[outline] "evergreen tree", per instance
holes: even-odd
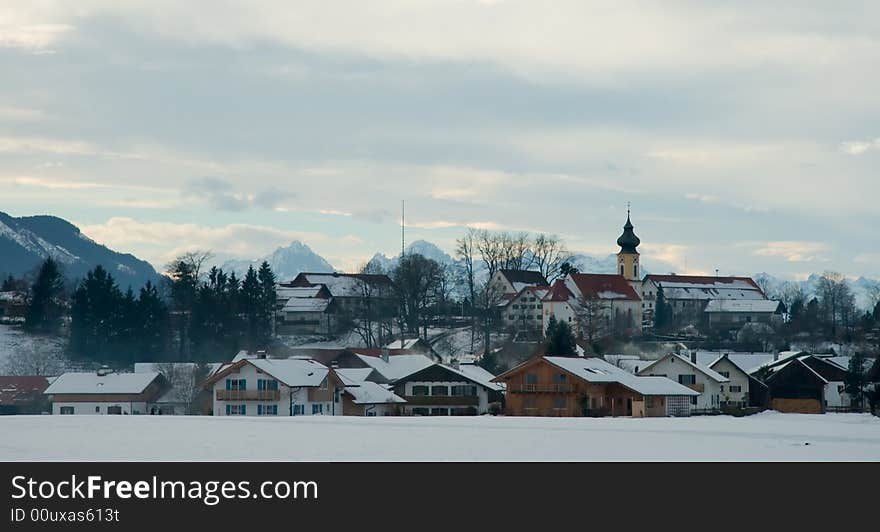
[[[135,337],[135,350],[138,361],[161,360],[164,356],[168,347],[169,321],[169,314],[168,307],[162,299],[156,287],[149,280],[140,291],[136,307],[137,325]]]
[[[559,322],[553,330],[553,334],[548,337],[545,352],[549,356],[575,356],[577,352],[576,340],[571,328],[567,322]]]
[[[275,313],[276,299],[276,283],[277,279],[268,262],[264,261],[261,265],[257,275],[260,285],[261,295],[260,299],[259,318],[257,322],[256,337],[259,344],[264,347],[269,345],[274,334]]]
[[[240,298],[241,311],[245,320],[245,344],[249,349],[254,350],[260,345],[261,338],[260,337],[261,328],[259,324],[262,317],[261,309],[263,298],[262,288],[256,272],[252,266],[250,266],[241,285]]]
[[[551,314],[550,318],[549,318],[547,327],[545,333],[545,338],[549,338],[553,337],[556,333],[557,325],[558,327],[558,322],[555,316],[555,314]]]
[[[112,348],[120,346],[120,327],[123,321],[122,312],[124,297],[112,277],[102,266],[98,265],[93,271],[88,272],[87,276],[79,285],[73,295],[71,313],[70,348],[72,354],[78,357],[104,361],[123,362],[119,353],[114,353]]]
[[[670,325],[672,320],[672,315],[671,308],[665,297],[663,286],[659,284],[657,291],[657,295],[654,315],[655,329],[662,331]]]
[[[10,274],[7,278],[5,278],[2,284],[2,287],[0,287],[0,291],[4,292],[15,291],[16,282],[15,278]]]
[[[875,323],[880,324],[880,301],[878,301],[873,310],[873,319]]]
[[[850,358],[849,365],[844,384],[845,390],[850,396],[854,404],[858,405],[859,409],[863,407],[866,394],[866,388],[869,382],[868,376],[865,367],[865,357],[862,353],[858,352]]]
[[[566,261],[560,265],[560,277],[564,277],[570,274],[574,274],[579,273],[579,268]]]
[[[31,288],[30,300],[25,319],[24,329],[33,332],[54,332],[58,329],[63,312],[64,280],[59,264],[49,256],[41,265],[36,279]]]

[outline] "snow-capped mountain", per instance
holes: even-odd
[[[257,269],[263,261],[268,262],[279,281],[290,281],[302,272],[328,273],[335,271],[332,265],[305,244],[299,241],[294,241],[288,246],[279,248],[269,255],[252,261],[244,260],[231,260],[223,263],[221,267],[225,271],[234,271],[238,277],[243,277],[250,265]]]
[[[138,290],[147,280],[157,283],[158,275],[150,264],[131,255],[115,252],[83,235],[78,228],[63,219],[51,216],[12,217],[0,211],[0,274],[11,274],[15,276],[22,276],[33,271],[49,256],[61,263],[66,277],[71,280],[84,277],[87,272],[100,264],[111,273],[123,290],[130,286]]]
[[[455,265],[456,261],[448,254],[443,251],[435,244],[422,240],[416,240],[405,248],[405,254],[419,254],[435,261],[442,265]],[[388,272],[396,266],[399,260],[399,255],[388,257],[381,253],[376,253],[369,261],[370,267],[381,267],[382,271]]]
[[[753,277],[758,284],[763,287],[770,297],[780,297],[788,288],[800,286],[808,297],[816,297],[821,274],[813,273],[806,280],[799,281],[785,280],[766,273],[759,273]],[[873,295],[875,290],[880,290],[880,280],[861,277],[855,279],[845,279],[855,298],[856,307],[863,310],[871,310],[874,304]]]

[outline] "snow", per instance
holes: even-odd
[[[493,374],[481,367],[475,364],[461,364],[457,370],[457,372],[489,389],[495,391],[503,391],[506,386],[502,383],[496,383],[491,381],[496,377]]]
[[[699,395],[699,393],[664,377],[657,378],[632,375],[626,371],[611,364],[600,358],[560,357],[543,357],[549,362],[589,382],[602,383],[619,383],[642,395],[687,396]]]
[[[726,353],[730,361],[741,369],[747,373],[754,369],[773,362],[776,355],[772,353],[746,352],[716,351],[697,350],[697,363],[708,367]]]
[[[435,364],[429,358],[423,355],[396,355],[390,356],[388,362],[379,357],[359,354],[355,353],[360,359],[387,379],[392,382],[426,368]]]
[[[670,356],[672,356],[681,361],[719,383],[724,383],[729,382],[729,379],[708,367],[699,363],[693,363],[690,359],[685,356],[674,354],[669,354],[667,356],[653,362],[647,366],[640,370],[640,374],[646,371],[651,367]]]
[[[369,376],[374,370],[371,368],[342,368],[334,370],[337,374],[346,386],[353,385],[366,381]]]
[[[736,300],[714,299],[709,301],[704,311],[708,313],[716,312],[717,313],[773,313],[777,311],[780,305],[779,301],[754,299],[755,300]]]
[[[373,382],[364,381],[354,385],[345,387],[345,392],[351,395],[355,404],[376,404],[403,403],[407,401],[381,385]]]
[[[285,359],[269,359],[253,358],[248,360],[252,365],[286,385],[292,387],[315,387],[321,384],[329,371],[327,367],[314,360],[294,357]]]
[[[810,415],[767,412],[749,417],[707,416],[684,418],[540,418],[491,417],[348,417],[314,416],[263,418],[156,416],[0,416],[0,459],[11,461],[141,461],[252,461],[256,460],[307,461],[880,461],[880,419],[864,414],[838,414]],[[254,452],[253,441],[260,441],[258,454]],[[296,442],[296,453],[291,452],[291,442]]]
[[[331,300],[320,298],[304,298],[296,297],[288,300],[282,310],[284,312],[324,312],[329,305]]]
[[[68,372],[58,377],[45,391],[46,395],[59,394],[141,394],[160,374],[156,372],[132,373],[112,373],[105,375],[99,375],[95,373],[78,373]]]

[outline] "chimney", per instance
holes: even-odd
[[[779,360],[779,354],[778,352],[774,352],[773,358],[774,362]]]
[[[381,351],[381,357],[384,362],[389,362],[389,358],[390,354],[389,350],[387,347],[383,347]]]
[[[258,359],[267,359],[268,357],[268,352],[265,350],[257,350],[256,353]]]
[[[114,372],[113,371],[113,370],[108,367],[109,366],[103,365],[97,370],[97,376],[102,376],[100,377],[106,376]]]
[[[451,361],[451,367],[457,370],[461,369],[460,368],[460,363],[458,359],[455,359]]]
[[[690,350],[690,358],[692,363],[695,364],[697,363],[697,357],[696,350]]]

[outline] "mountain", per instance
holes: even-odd
[[[807,279],[800,281],[785,280],[766,273],[759,273],[752,277],[767,292],[770,297],[778,297],[789,288],[799,286],[808,297],[816,297],[821,274],[813,273]],[[880,280],[860,277],[856,279],[846,279],[845,281],[854,295],[856,307],[862,310],[873,310],[875,291],[880,291]]]
[[[129,288],[138,289],[147,281],[157,282],[159,276],[150,264],[131,255],[119,253],[95,242],[81,233],[77,227],[62,219],[52,216],[13,217],[0,211],[0,274],[11,274],[15,276],[22,276],[35,270],[48,257],[52,257],[62,265],[66,277],[71,280],[84,277],[88,271],[100,264],[112,274],[123,290]]]
[[[456,260],[443,251],[435,244],[422,240],[418,240],[413,242],[405,248],[405,254],[419,254],[435,261],[442,265],[452,266],[456,264]],[[382,271],[388,272],[396,266],[399,260],[399,255],[391,257],[390,258],[381,253],[376,253],[370,260],[368,264],[372,267],[381,267]]]
[[[263,261],[268,262],[279,281],[290,281],[302,272],[330,273],[335,271],[332,265],[305,244],[299,241],[294,241],[288,246],[279,248],[269,255],[252,261],[242,260],[231,260],[223,263],[221,267],[225,271],[234,271],[241,279],[250,265],[257,269]]]

